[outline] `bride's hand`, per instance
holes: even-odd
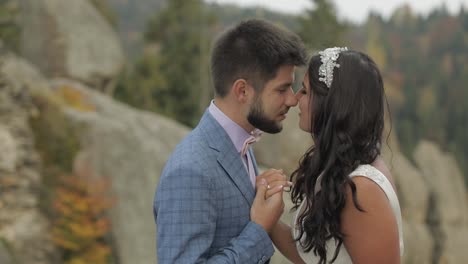
[[[279,191],[274,194],[269,198],[265,198],[268,190],[267,187],[267,183],[265,179],[259,181],[257,188],[257,192],[250,212],[251,216],[251,220],[261,226],[269,233],[272,231],[282,213],[284,209],[284,204],[282,190],[282,186]]]
[[[260,181],[265,180],[267,185],[267,191],[265,195],[265,199],[267,199],[277,193],[282,191],[283,189],[288,188],[292,186],[292,182],[287,181],[287,179],[282,170],[273,169],[269,169],[264,172],[256,177],[256,187],[258,188]]]

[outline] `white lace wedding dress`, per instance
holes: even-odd
[[[370,179],[380,186],[380,187],[385,193],[388,198],[397,221],[400,245],[400,255],[403,255],[404,248],[402,226],[402,220],[400,207],[397,196],[388,179],[376,168],[370,165],[360,165],[357,169],[350,174],[350,177],[359,176],[363,176]],[[307,263],[318,263],[319,259],[313,252],[304,252],[298,241],[296,243],[299,253],[302,259]],[[334,264],[347,264],[352,263],[351,259],[343,244]],[[327,260],[332,260],[336,247],[334,239],[327,242]],[[297,221],[298,215],[304,203],[303,201],[298,209],[296,214],[293,218],[293,227],[298,225]],[[299,232],[296,228],[292,228],[293,236],[298,238]]]

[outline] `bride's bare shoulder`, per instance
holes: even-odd
[[[390,171],[384,160],[379,156],[371,165],[381,172],[390,182],[393,186],[395,189],[395,184],[392,173]]]

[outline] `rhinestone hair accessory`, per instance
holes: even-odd
[[[319,81],[321,81],[325,83],[328,88],[330,88],[333,80],[333,72],[335,67],[339,69],[340,65],[341,64],[335,63],[339,56],[339,53],[343,51],[347,51],[349,49],[346,47],[334,47],[332,48],[328,48],[324,50],[319,52],[320,58],[322,63],[319,69]]]

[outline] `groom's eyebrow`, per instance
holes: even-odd
[[[289,82],[282,84],[277,87],[278,89],[282,89],[287,88],[291,86],[292,86],[293,83],[292,82]]]

